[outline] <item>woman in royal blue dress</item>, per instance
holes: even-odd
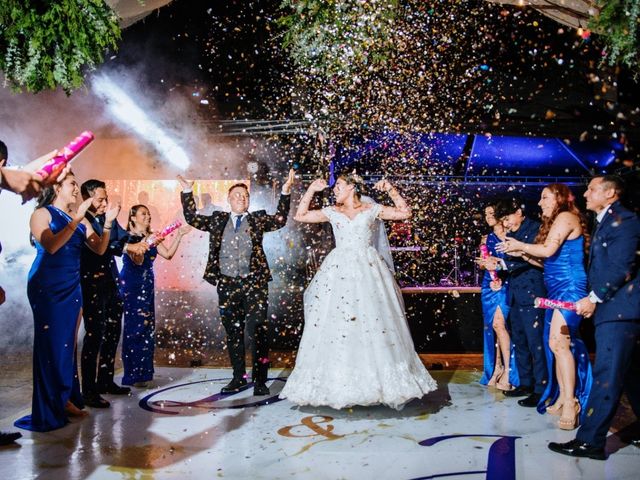
[[[495,219],[493,205],[489,205],[484,209],[485,221],[493,229],[482,241],[490,258],[478,258],[478,264],[485,269],[481,287],[481,296],[484,324],[484,338],[483,375],[480,380],[480,384],[492,386],[504,391],[511,390],[513,386],[519,386],[519,380],[509,333],[506,327],[506,319],[509,313],[508,294],[508,284],[495,269],[496,259],[503,258],[504,254],[496,251],[496,245],[506,239],[506,233],[502,224]],[[492,272],[496,276],[496,280],[492,280]]]
[[[169,261],[176,252],[182,238],[190,229],[189,225],[179,228],[170,246],[166,248],[162,243],[152,247],[143,255],[123,255],[123,266],[120,275],[120,287],[124,302],[124,318],[122,356],[124,372],[122,384],[146,389],[153,378],[154,371],[153,360],[155,345],[155,307],[153,263],[158,254]],[[151,217],[149,210],[145,205],[135,205],[130,209],[128,223],[129,243],[147,241],[152,234],[150,227]]]
[[[76,350],[77,332],[81,316],[82,302],[80,279],[80,258],[82,246],[86,243],[95,253],[103,254],[108,247],[109,233],[107,228],[101,238],[96,234],[84,216],[91,203],[91,198],[82,203],[74,213],[73,208],[79,195],[79,188],[74,175],[68,172],[62,180],[41,192],[36,209],[30,218],[30,229],[38,253],[29,272],[27,292],[34,318],[33,382],[32,413],[16,421],[16,427],[42,432],[62,428],[68,421],[68,416],[85,416],[77,373]],[[107,225],[118,215],[119,207],[110,207],[106,214]]]
[[[533,263],[542,261],[544,268],[544,277],[549,299],[574,302],[587,296],[587,281],[584,265],[585,251],[588,247],[588,237],[585,218],[574,204],[574,196],[565,184],[550,184],[542,190],[540,203],[543,221],[535,244],[528,244],[508,238],[498,249],[511,254],[521,254],[524,259]],[[572,310],[554,309],[546,312],[544,335],[549,373],[549,383],[538,405],[538,411],[560,416],[558,428],[572,430],[578,426],[580,412],[584,410],[592,383],[591,366],[586,346],[579,336],[579,327],[582,318]]]

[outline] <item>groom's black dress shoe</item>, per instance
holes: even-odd
[[[221,389],[220,393],[225,394],[236,393],[240,391],[243,387],[247,385],[246,379],[242,378],[238,379],[234,378],[225,386]]]
[[[266,384],[262,383],[255,383],[253,392],[254,396],[262,396],[269,395],[270,391]]]
[[[0,432],[0,446],[2,446],[9,445],[13,443],[18,439],[22,437],[22,434],[18,432]]]
[[[102,386],[98,388],[98,393],[102,394],[125,395],[130,393],[131,389],[127,387],[118,386],[115,382],[108,386]]]
[[[85,405],[94,408],[109,408],[111,404],[98,393],[89,393],[83,395],[83,398]]]
[[[519,397],[526,396],[530,395],[533,391],[532,387],[523,386],[519,386],[511,390],[507,390],[503,391],[504,395],[508,397]]]
[[[530,408],[532,407],[536,407],[538,404],[540,400],[541,396],[541,394],[536,393],[532,393],[527,397],[516,402],[521,406]]]
[[[606,460],[606,455],[604,449],[600,447],[596,447],[584,442],[575,439],[565,443],[558,443],[552,442],[548,444],[548,448],[554,452],[574,457],[583,457],[598,460]]]

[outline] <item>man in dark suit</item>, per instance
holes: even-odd
[[[111,405],[100,394],[129,394],[130,388],[118,386],[114,381],[115,359],[121,332],[123,306],[118,287],[118,272],[113,255],[121,256],[123,252],[143,254],[148,247],[145,242],[130,244],[126,243],[127,233],[115,220],[109,225],[104,224],[108,200],[105,182],[92,179],[81,184],[81,193],[84,200],[92,197],[92,203],[85,216],[99,236],[105,231],[110,231],[110,244],[104,255],[98,255],[85,246],[81,254],[81,283],[83,299],[83,315],[85,331],[81,356],[82,391],[85,404],[94,408],[106,408]]]
[[[222,388],[221,393],[235,393],[246,385],[244,334],[245,324],[249,326],[248,335],[252,342],[252,377],[254,381],[254,395],[266,395],[270,393],[266,384],[269,364],[269,324],[267,315],[268,303],[268,282],[272,279],[262,243],[264,233],[277,230],[285,226],[290,208],[290,193],[294,178],[294,171],[290,170],[288,178],[283,187],[275,215],[268,215],[264,210],[248,213],[250,199],[248,187],[241,183],[232,186],[228,192],[228,201],[232,212],[213,211],[209,216],[196,214],[196,207],[192,192],[193,182],[178,176],[183,189],[181,197],[185,219],[191,225],[210,234],[209,256],[203,279],[217,286],[220,316],[227,335],[227,347],[233,369],[233,378],[229,384]]]
[[[619,403],[622,392],[625,391],[635,416],[640,420],[640,277],[638,252],[640,248],[640,221],[634,213],[624,208],[619,200],[623,190],[623,182],[619,177],[612,175],[596,176],[592,179],[585,194],[588,209],[596,213],[597,226],[592,237],[588,273],[588,279],[591,290],[589,296],[577,301],[577,313],[594,318],[596,347],[596,357],[593,372],[593,384],[587,404],[587,414],[574,440],[566,443],[550,443],[549,447],[552,451],[575,457],[586,457],[599,460],[606,459],[605,449],[606,437]],[[639,446],[638,438],[631,442]]]
[[[517,403],[525,407],[536,407],[546,387],[548,375],[543,341],[544,321],[544,311],[534,307],[534,298],[545,296],[546,292],[541,268],[525,254],[519,256],[505,255],[504,263],[509,276],[509,302],[510,306],[509,321],[520,382],[517,388],[503,393],[509,397],[527,396]],[[522,203],[516,199],[502,199],[495,205],[495,217],[501,221],[510,237],[526,243],[534,243],[541,223],[525,217]]]

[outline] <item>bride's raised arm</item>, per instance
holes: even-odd
[[[322,179],[316,179],[309,187],[301,199],[294,218],[297,221],[305,223],[320,223],[328,221],[327,216],[320,210],[309,210],[309,206],[314,194],[327,188],[327,182]]]
[[[376,190],[387,192],[394,203],[394,207],[386,206],[382,206],[378,215],[378,218],[385,220],[405,220],[411,218],[412,214],[411,208],[392,184],[388,180],[384,179],[377,182],[374,186]]]

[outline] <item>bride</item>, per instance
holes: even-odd
[[[362,180],[354,174],[339,176],[333,189],[337,206],[309,211],[309,204],[314,194],[327,188],[327,182],[319,178],[312,183],[300,201],[294,220],[307,223],[331,222],[337,247],[329,253],[304,293],[305,325],[298,352],[295,366],[279,396],[299,405],[328,406],[339,409],[355,405],[384,404],[400,410],[410,399],[419,398],[438,387],[436,383],[424,367],[415,351],[404,313],[402,297],[393,275],[373,245],[376,219],[399,220],[410,218],[412,212],[397,190],[386,180],[379,181],[373,188],[387,192],[394,203],[394,207],[362,202],[360,195]]]

